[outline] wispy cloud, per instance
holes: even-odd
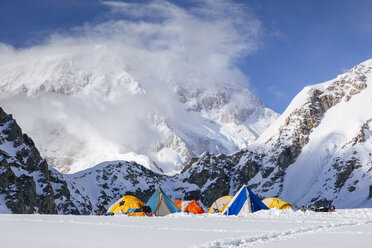
[[[108,1],[102,3],[111,8],[111,12],[115,14],[117,20],[110,21],[96,25],[89,24],[74,29],[74,33],[68,37],[57,35],[51,37],[50,43],[56,43],[66,40],[85,42],[114,42],[127,47],[131,47],[156,54],[170,60],[181,61],[223,80],[235,81],[240,80],[248,81],[235,65],[237,60],[258,49],[260,45],[261,24],[246,6],[228,1],[204,1],[188,8],[184,8],[166,1],[156,0],[146,4],[130,3]]]

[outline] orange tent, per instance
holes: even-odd
[[[189,212],[195,214],[201,214],[205,213],[204,209],[200,206],[198,202],[194,200],[190,201],[186,201],[178,200],[179,201],[175,201],[174,203],[178,208],[182,210],[182,212]]]

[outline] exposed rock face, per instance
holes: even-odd
[[[217,156],[206,153],[195,163],[186,172],[179,176],[182,181],[190,183],[197,185],[197,188],[193,191],[188,191],[186,197],[188,199],[203,199],[202,203],[207,206],[211,205],[216,198],[224,195],[228,195],[230,191],[231,174],[233,173],[232,168],[233,162],[232,164],[231,158],[223,155]]]
[[[192,191],[185,189],[185,199],[197,199],[202,202],[205,206],[209,206],[218,198],[225,195],[232,195],[244,184],[245,184],[257,174],[259,170],[259,164],[250,158],[251,153],[243,151],[230,156],[222,155],[212,155],[208,153],[205,154],[188,169],[183,173],[177,177],[185,183],[193,184],[197,185],[196,190]]]
[[[23,214],[27,213],[58,214],[56,213],[76,214],[80,212],[69,199],[69,193],[66,182],[60,179],[59,173],[48,168],[47,162],[42,159],[32,140],[26,134],[22,134],[21,129],[11,115],[6,114],[0,107],[0,196],[3,200],[0,204],[6,204],[2,208],[7,208],[10,212]],[[60,205],[57,203],[63,201]]]
[[[304,89],[305,93],[308,95],[306,101],[300,106],[299,106],[289,114],[284,123],[279,129],[278,135],[271,138],[268,142],[275,140],[276,143],[274,145],[275,149],[288,141],[292,142],[293,147],[288,148],[292,151],[297,150],[294,152],[287,152],[287,154],[291,154],[292,157],[297,157],[301,151],[302,147],[308,143],[309,136],[312,130],[318,126],[325,112],[337,104],[342,100],[349,101],[351,96],[359,93],[366,88],[365,75],[359,75],[361,68],[355,68],[352,74],[345,74],[330,83],[326,89],[320,89],[316,87],[312,88],[308,87]],[[364,70],[363,73],[367,73],[369,70],[362,66]],[[287,161],[293,163],[293,158]]]

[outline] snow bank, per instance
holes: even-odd
[[[353,247],[368,247],[372,240],[372,209],[354,209],[352,210],[337,210],[333,213],[298,212],[290,210],[282,211],[276,210],[260,211],[245,217],[224,216],[216,214],[191,215],[183,213],[170,215],[166,217],[140,218],[121,216],[108,217],[104,216],[59,216],[37,215],[0,215],[0,229],[3,247],[107,247],[111,246],[140,247],[267,247],[314,247],[315,245],[323,247],[344,247],[349,243]]]

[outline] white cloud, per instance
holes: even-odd
[[[168,61],[189,65],[221,81],[248,85],[248,77],[236,66],[237,60],[243,58],[260,47],[261,23],[251,12],[249,8],[245,5],[223,0],[217,1],[213,0],[197,1],[190,7],[184,8],[163,0],[157,0],[146,3],[128,3],[116,1],[107,1],[101,3],[109,8],[113,16],[112,20],[97,24],[91,24],[87,23],[83,26],[74,28],[67,33],[54,33],[43,43],[30,48],[12,52],[18,54],[46,54],[72,47],[100,44],[125,50],[134,50],[141,51],[142,55],[147,53],[161,57]],[[2,60],[15,59],[10,56],[2,56]]]
[[[260,45],[261,24],[246,6],[228,1],[213,1],[209,0],[198,3],[191,7],[184,8],[165,1],[158,0],[144,4],[117,2],[113,1],[103,2],[104,5],[111,7],[111,11],[115,16],[114,20],[95,25],[87,24],[82,27],[75,28],[73,34],[68,37],[56,34],[50,38],[49,43],[53,44],[64,43],[86,43],[97,42],[110,44],[115,43],[123,47],[133,48],[152,53],[173,61],[177,61],[188,64],[223,81],[233,81],[245,84],[249,81],[236,66],[237,60],[258,49]]]

